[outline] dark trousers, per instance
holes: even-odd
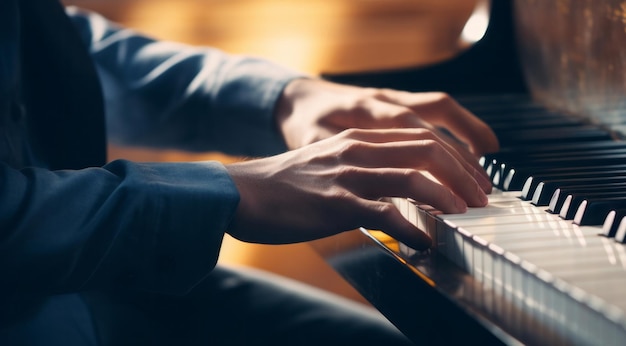
[[[248,269],[217,267],[201,284],[184,297],[132,292],[88,292],[55,296],[25,305],[24,310],[9,320],[5,319],[0,327],[0,345],[193,345],[320,345],[411,345],[400,332],[374,310],[342,298],[272,274]]]

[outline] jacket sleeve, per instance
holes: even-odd
[[[101,168],[67,171],[51,171],[37,168],[13,169],[0,162],[0,292],[17,294],[32,293],[38,294],[67,292],[96,287],[118,287],[174,294],[180,294],[188,291],[213,269],[217,259],[223,235],[236,209],[239,194],[222,164],[212,162],[139,164],[123,161],[115,161]]]
[[[131,145],[164,146],[196,151],[216,150],[230,154],[260,156],[275,154],[286,150],[284,140],[277,130],[273,117],[274,106],[284,87],[289,81],[303,75],[260,59],[242,56],[230,56],[218,50],[206,47],[197,47],[155,40],[128,29],[122,28],[93,13],[70,7],[66,10],[77,27],[95,62],[104,87],[109,137],[114,142]]]

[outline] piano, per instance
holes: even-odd
[[[417,344],[626,345],[626,141],[626,6],[626,2],[615,0],[491,0],[489,25],[484,38],[455,58],[430,66],[323,76],[329,80],[356,85],[393,88],[413,91],[444,90],[493,127],[501,142],[501,151],[480,158],[495,187],[486,208],[472,208],[465,214],[447,215],[412,200],[390,198],[404,216],[434,238],[433,249],[419,253],[376,230],[358,229],[311,243],[318,253],[382,313]]]

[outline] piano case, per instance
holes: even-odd
[[[492,126],[502,142],[502,150],[481,159],[496,188],[486,208],[473,209],[462,215],[446,215],[414,201],[391,199],[405,216],[434,238],[435,248],[424,253],[416,252],[379,232],[362,229],[313,242],[313,247],[366,298],[417,344],[538,344],[621,345],[626,338],[626,255],[626,175],[626,144],[622,141],[626,126],[626,4],[617,0],[492,0],[489,26],[483,39],[453,59],[429,66],[345,74],[324,74],[323,78],[341,83],[415,91],[446,91]]]

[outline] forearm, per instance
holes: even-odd
[[[104,167],[77,171],[50,171],[39,169],[15,170],[1,164],[0,199],[0,270],[3,278],[0,290],[9,293],[14,291],[40,293],[65,292],[94,287],[115,287],[173,293],[187,292],[212,269],[216,262],[223,234],[235,211],[239,195],[223,166],[217,163],[136,164],[123,161],[116,161]]]
[[[258,156],[278,153],[286,149],[282,136],[275,126],[274,107],[287,83],[301,74],[260,59],[249,57],[228,55],[218,50],[206,47],[195,47],[156,40],[117,26],[97,15],[69,8],[68,12],[79,30],[95,61],[104,86],[109,134],[112,141],[125,144],[174,147],[193,151],[218,150],[233,154]]]

